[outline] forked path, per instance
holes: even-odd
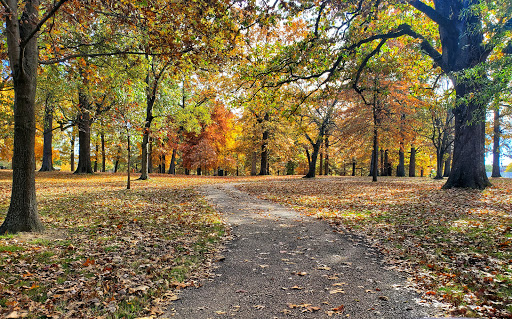
[[[174,303],[169,314],[176,318],[198,319],[205,318],[348,318],[364,319],[369,318],[421,318],[437,313],[436,309],[418,304],[415,300],[419,297],[406,288],[407,281],[396,272],[385,269],[378,252],[353,236],[334,232],[326,222],[305,216],[277,204],[255,198],[235,189],[234,185],[225,184],[203,187],[203,191],[207,200],[225,215],[232,228],[233,240],[229,242],[224,253],[225,259],[217,263],[214,278],[204,282],[202,287],[185,289],[181,292],[180,299]]]

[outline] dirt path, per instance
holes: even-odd
[[[370,318],[419,318],[434,314],[439,310],[416,303],[418,296],[404,288],[408,282],[396,272],[385,270],[379,253],[354,236],[335,233],[327,223],[305,216],[279,205],[252,197],[235,189],[233,185],[224,184],[201,188],[208,202],[224,213],[232,229],[233,240],[228,243],[224,260],[218,263],[214,278],[204,282],[203,287],[186,289],[181,294],[180,299],[174,303],[168,315],[177,318],[197,319],[204,318],[351,318],[361,319]]]

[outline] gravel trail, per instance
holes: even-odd
[[[326,222],[309,217],[277,204],[255,198],[237,190],[233,184],[205,186],[200,189],[209,203],[222,212],[231,227],[233,239],[227,243],[223,254],[225,258],[217,263],[212,278],[204,281],[202,287],[184,289],[180,294],[180,299],[174,302],[167,313],[167,317],[193,319],[214,318],[353,318],[360,319],[373,318],[380,319],[421,318],[440,313],[438,309],[416,302],[418,296],[406,287],[409,282],[399,273],[386,269],[379,252],[369,246],[357,236],[335,232]]]

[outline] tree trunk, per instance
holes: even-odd
[[[323,136],[321,135],[320,135],[315,143],[312,143],[313,149],[309,163],[309,166],[308,173],[303,177],[308,178],[313,178],[315,177],[316,169],[316,165],[317,159],[321,145],[323,140]]]
[[[479,91],[474,87],[469,87],[463,83],[455,85],[455,89],[457,96],[457,105],[453,112],[455,116],[455,135],[453,155],[453,163],[451,173],[443,189],[458,188],[462,188],[483,189],[491,185],[487,177],[485,167],[485,107],[470,97],[472,94]]]
[[[168,172],[168,174],[176,174],[175,164],[176,160],[176,152],[177,152],[176,148],[173,148],[172,153],[170,164]]]
[[[71,136],[71,140],[70,145],[71,143],[70,160],[70,171],[73,172],[75,171],[75,132],[75,126],[72,127]]]
[[[380,151],[380,175],[382,176],[386,176],[385,170],[384,167],[385,167],[384,164],[384,151],[382,148]]]
[[[268,169],[267,171],[268,165],[268,137],[269,133],[267,130],[263,132],[263,140],[261,148],[261,155],[260,170],[259,175],[268,175]]]
[[[322,142],[320,145],[320,162],[318,166],[318,175],[321,177],[324,169],[324,157],[323,146],[322,148],[323,144]]]
[[[252,153],[251,164],[251,173],[250,171],[251,176],[253,176],[257,175],[257,153],[255,152]]]
[[[131,178],[130,180],[131,174],[131,149],[130,140],[130,136],[127,132],[127,189],[130,189],[131,187]]]
[[[372,176],[372,181],[376,183],[378,175],[379,159],[379,155],[378,134],[378,130],[374,128],[373,135],[373,144],[371,162],[370,172],[370,176]]]
[[[405,157],[404,142],[402,141],[400,142],[399,155],[399,163],[397,167],[397,172],[396,176],[399,177],[404,177],[405,175]]]
[[[434,179],[443,179],[443,174],[444,154],[442,151],[441,147],[439,147],[436,152],[436,177],[435,175]]]
[[[10,205],[4,221],[0,228],[0,236],[7,232],[12,234],[22,231],[43,231],[43,226],[38,215],[37,208],[35,182],[35,154],[34,150],[35,142],[35,101],[38,59],[37,36],[32,37],[25,46],[22,53],[20,45],[21,41],[31,33],[38,20],[38,13],[39,1],[26,1],[20,24],[16,10],[14,15],[6,13],[5,35],[7,39],[8,53],[14,88],[14,138],[12,167],[13,171]],[[9,1],[11,8],[17,9],[17,1]]]
[[[501,132],[500,127],[500,116],[499,105],[494,111],[493,135],[493,156],[492,173],[491,177],[501,177],[500,166],[500,136]]]
[[[103,130],[101,133],[101,141],[102,163],[102,167],[101,172],[106,172],[106,162],[105,145],[105,138]]]
[[[263,132],[262,138],[261,155],[260,171],[259,175],[267,175],[269,174],[268,169],[268,144],[269,132],[268,128],[265,128]],[[269,114],[265,113],[264,119],[264,123],[267,123],[269,120]]]
[[[409,166],[409,177],[415,177],[416,169],[416,150],[414,146],[411,146]]]
[[[198,167],[196,172],[199,177],[202,173],[201,168],[202,167]]]
[[[155,96],[150,96],[148,93],[147,98],[146,113],[146,117],[143,134],[143,138],[141,146],[142,151],[141,160],[141,176],[138,178],[141,180],[147,180],[149,171],[148,164],[148,156],[149,158],[148,150],[148,146],[150,135],[150,128],[153,118],[152,111],[154,104],[155,100]]]
[[[95,157],[94,168],[94,172],[97,172],[98,170],[98,164],[99,156],[98,155],[99,151],[99,147],[97,139],[95,142]]]
[[[392,166],[389,160],[389,153],[388,149],[386,149],[384,155],[385,159],[384,160],[384,164],[385,176],[392,176]]]
[[[118,149],[117,156],[116,156],[114,168],[114,173],[117,173],[118,172],[120,157],[121,159],[121,147],[119,144]]]
[[[153,171],[153,157],[152,153],[153,149],[153,140],[150,136],[149,142],[148,155],[148,173],[152,173]]]
[[[91,151],[90,140],[90,128],[91,122],[90,115],[87,109],[89,104],[87,96],[83,93],[79,93],[80,113],[78,117],[79,141],[79,158],[77,168],[74,174],[90,174],[94,171],[92,171],[90,155]]]
[[[325,138],[324,146],[325,154],[324,173],[325,175],[329,175],[330,171],[329,166],[329,146],[328,135],[326,135]]]
[[[47,102],[45,107],[44,128],[43,157],[42,161],[42,165],[39,171],[52,171],[54,170],[52,158],[52,154],[53,124],[53,107]]]
[[[447,152],[448,156],[444,164],[444,172],[443,177],[449,177],[449,175],[451,171],[451,167],[452,151],[452,147],[451,144]]]

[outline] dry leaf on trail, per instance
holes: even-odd
[[[338,312],[339,313],[344,311],[344,305],[340,305],[339,307],[332,308],[331,310],[335,312]]]
[[[316,269],[321,270],[331,270],[331,268],[327,266],[320,266]]]
[[[263,305],[255,305],[252,307],[258,310],[261,310],[265,308],[265,306]]]
[[[304,307],[306,308],[301,311],[303,312],[315,312],[320,310],[322,308],[313,306],[307,306],[309,307]]]
[[[303,287],[301,287],[296,285],[296,286],[291,287],[290,289],[295,290],[301,290],[305,288]]]
[[[333,289],[335,290],[330,290],[329,293],[331,294],[335,294],[340,293],[344,294],[346,292],[342,289]]]

